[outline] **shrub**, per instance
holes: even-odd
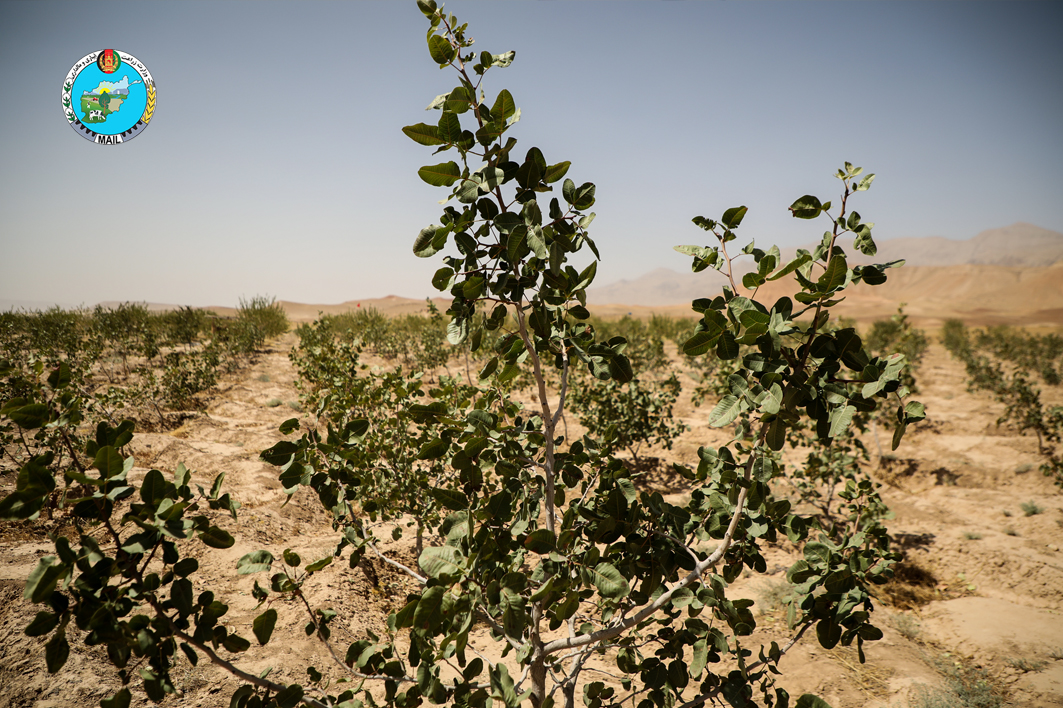
[[[261,333],[264,338],[268,338],[278,336],[288,331],[290,324],[286,313],[281,305],[272,297],[256,295],[249,300],[240,299],[237,316],[238,320],[254,325]]]
[[[929,345],[928,339],[922,330],[912,326],[902,303],[890,320],[881,320],[874,322],[868,336],[867,346],[869,351],[881,355],[887,355],[894,352],[903,354],[905,358],[904,383],[912,393],[917,392],[915,375]]]
[[[1031,502],[1021,503],[1020,507],[1027,517],[1039,514],[1043,512],[1043,508],[1039,506],[1035,501],[1029,501]]]
[[[910,708],[999,708],[1004,705],[1002,693],[993,682],[988,672],[983,669],[967,666],[959,662],[951,661],[946,657],[940,657],[929,662],[942,676],[946,684],[938,689],[922,685],[913,686],[913,695],[909,702]]]
[[[623,384],[613,380],[602,381],[589,376],[574,378],[571,390],[571,401],[581,422],[594,437],[602,441],[609,450],[622,449],[630,453],[635,469],[640,467],[639,452],[643,445],[659,445],[670,450],[673,442],[688,428],[673,417],[673,408],[682,386],[674,374],[663,380],[636,379]]]
[[[1012,334],[1010,330],[997,328],[976,337],[974,342],[961,322],[948,321],[943,336],[951,353],[965,363],[969,390],[985,389],[992,392],[1006,408],[996,423],[1012,422],[1021,434],[1032,430],[1037,437],[1039,449],[1045,460],[1040,469],[1045,475],[1053,478],[1057,485],[1063,486],[1063,456],[1054,444],[1063,440],[1063,406],[1054,406],[1047,409],[1041,402],[1041,390],[1031,382],[1030,370],[1041,370],[1042,378],[1050,382],[1055,375],[1044,368],[1047,364],[1028,352],[1035,338]],[[1054,339],[1046,346],[1051,355],[1056,356]],[[1007,372],[1001,361],[1014,362]],[[989,349],[990,355],[981,353],[980,348]],[[1032,350],[1039,353],[1040,347],[1035,345]]]

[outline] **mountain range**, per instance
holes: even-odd
[[[1046,277],[1051,291],[1057,279],[1063,289],[1063,267],[1051,268],[1056,264],[1063,264],[1063,234],[1022,222],[1006,227],[984,231],[969,240],[957,240],[940,237],[898,238],[877,242],[878,252],[874,257],[865,256],[852,248],[852,239],[839,240],[851,265],[887,262],[902,259],[907,262],[903,269],[889,271],[890,279],[936,290],[933,286],[939,270],[967,266],[943,280],[953,282],[960,271],[970,278],[966,287],[975,291],[971,295],[994,290],[993,283],[1003,277],[1000,287],[1010,287],[1026,281],[1027,286]],[[689,304],[694,299],[718,294],[727,281],[724,275],[711,269],[697,273],[680,273],[667,268],[658,268],[634,280],[622,280],[586,291],[591,304],[620,304],[649,307]],[[782,263],[794,258],[797,248],[782,250]],[[983,276],[995,275],[988,281],[975,275],[989,265]],[[742,258],[736,265],[752,264],[752,258]],[[1063,307],[1063,298],[1057,306],[1053,297],[1051,307]],[[938,291],[927,296],[939,296],[946,294]],[[950,297],[957,295],[955,291],[947,291]],[[816,244],[804,246],[810,251]]]

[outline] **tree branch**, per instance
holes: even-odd
[[[414,579],[423,585],[428,583],[428,579],[422,576],[403,564],[400,563],[387,557],[378,550],[374,544],[367,542],[366,546],[378,556],[382,560],[386,563],[400,570]]]
[[[691,585],[699,580],[704,573],[721,559],[732,544],[734,535],[743,511],[748,489],[746,485],[739,490],[734,513],[722,540],[717,548],[704,560],[697,564],[689,574],[652,602],[648,604],[622,622],[589,634],[584,634],[571,638],[558,639],[548,643],[544,648],[544,652],[548,654],[610,639],[619,635],[655,613],[668,603],[676,592]],[[762,444],[767,433],[768,425],[763,423],[758,438],[750,452],[745,466],[744,479],[747,484],[751,477],[752,466],[756,451]]]
[[[515,309],[518,321],[519,335],[532,361],[533,367],[533,372],[537,385],[540,405],[543,416],[546,460],[544,474],[546,485],[546,499],[547,527],[550,532],[556,534],[555,482],[554,477],[554,439],[555,421],[548,401],[546,386],[540,359],[528,333],[526,318],[522,307],[518,303]]]
[[[173,635],[202,652],[214,663],[239,678],[256,686],[275,692],[279,692],[285,689],[285,685],[277,684],[244,671],[230,662],[220,657],[209,647],[200,643],[179,629],[170,620],[170,625]],[[327,704],[305,696],[301,700],[303,704],[315,708],[329,708]],[[160,616],[170,619],[160,612]]]

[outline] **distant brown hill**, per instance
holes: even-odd
[[[859,285],[848,292],[836,313],[864,323],[889,317],[901,302],[918,326],[939,326],[945,319],[958,318],[969,324],[1063,325],[1063,234],[1019,222],[1008,227],[986,231],[967,241],[938,238],[903,238],[880,242],[877,256],[871,260],[852,250],[851,242],[843,244],[852,263],[881,262],[905,258],[907,266],[888,271],[888,282],[880,286]],[[696,317],[690,309],[691,300],[718,295],[727,279],[720,273],[711,270],[696,274],[660,268],[634,279],[587,290],[591,312],[608,318],[630,314],[644,319],[654,313],[682,317]],[[390,316],[426,312],[425,300],[389,296],[334,304],[305,304],[279,300],[293,322],[313,321],[319,313],[334,314],[371,307]],[[793,293],[793,281],[785,279],[765,285],[758,294],[766,302]],[[219,316],[235,315],[234,307],[211,307]],[[432,301],[445,312],[449,299],[437,298]],[[149,304],[150,309],[169,309],[174,306]]]
[[[913,267],[972,266],[1000,266],[1034,268],[1044,268],[1063,261],[1063,234],[1024,223],[1018,223],[1007,227],[985,231],[968,240],[955,240],[938,237],[894,239],[878,243],[878,252],[875,257],[867,257],[854,250],[850,239],[841,243],[853,264],[880,263],[902,259],[906,261],[905,272]],[[595,304],[619,303],[652,307],[687,303],[696,298],[718,292],[726,282],[726,277],[714,271],[680,273],[660,267],[634,280],[624,280],[588,290],[588,300]],[[789,249],[783,253],[783,261],[793,257],[797,249]],[[737,263],[752,263],[747,257]]]
[[[860,264],[905,259],[908,265],[919,266],[986,265],[1044,267],[1063,261],[1063,234],[1025,223],[1020,222],[1010,226],[983,231],[971,239],[957,240],[940,237],[913,238],[905,237],[878,242],[878,253],[872,258],[853,250],[851,238],[843,244],[851,263]]]
[[[851,240],[843,243],[852,264],[906,260],[904,268],[891,270],[886,284],[874,287],[860,285],[851,291],[837,313],[863,322],[890,316],[901,302],[907,303],[907,311],[924,326],[938,324],[952,316],[973,324],[1063,324],[1063,234],[1023,223],[1003,228],[987,230],[966,241],[939,238],[902,238],[879,242],[877,255],[871,259],[853,250]],[[636,315],[650,311],[675,315],[688,313],[691,300],[718,295],[728,280],[716,271],[679,273],[662,267],[633,280],[624,280],[588,290],[588,300],[595,311],[619,314],[626,309]],[[793,284],[786,279],[765,285],[758,294],[767,301],[792,294]],[[792,258],[796,248],[782,254]]]

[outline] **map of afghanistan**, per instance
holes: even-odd
[[[81,98],[82,123],[103,123],[111,113],[117,112],[128,96],[130,86],[143,83],[139,79],[130,83],[128,75],[123,75],[119,82],[101,81],[95,89],[84,92]]]

